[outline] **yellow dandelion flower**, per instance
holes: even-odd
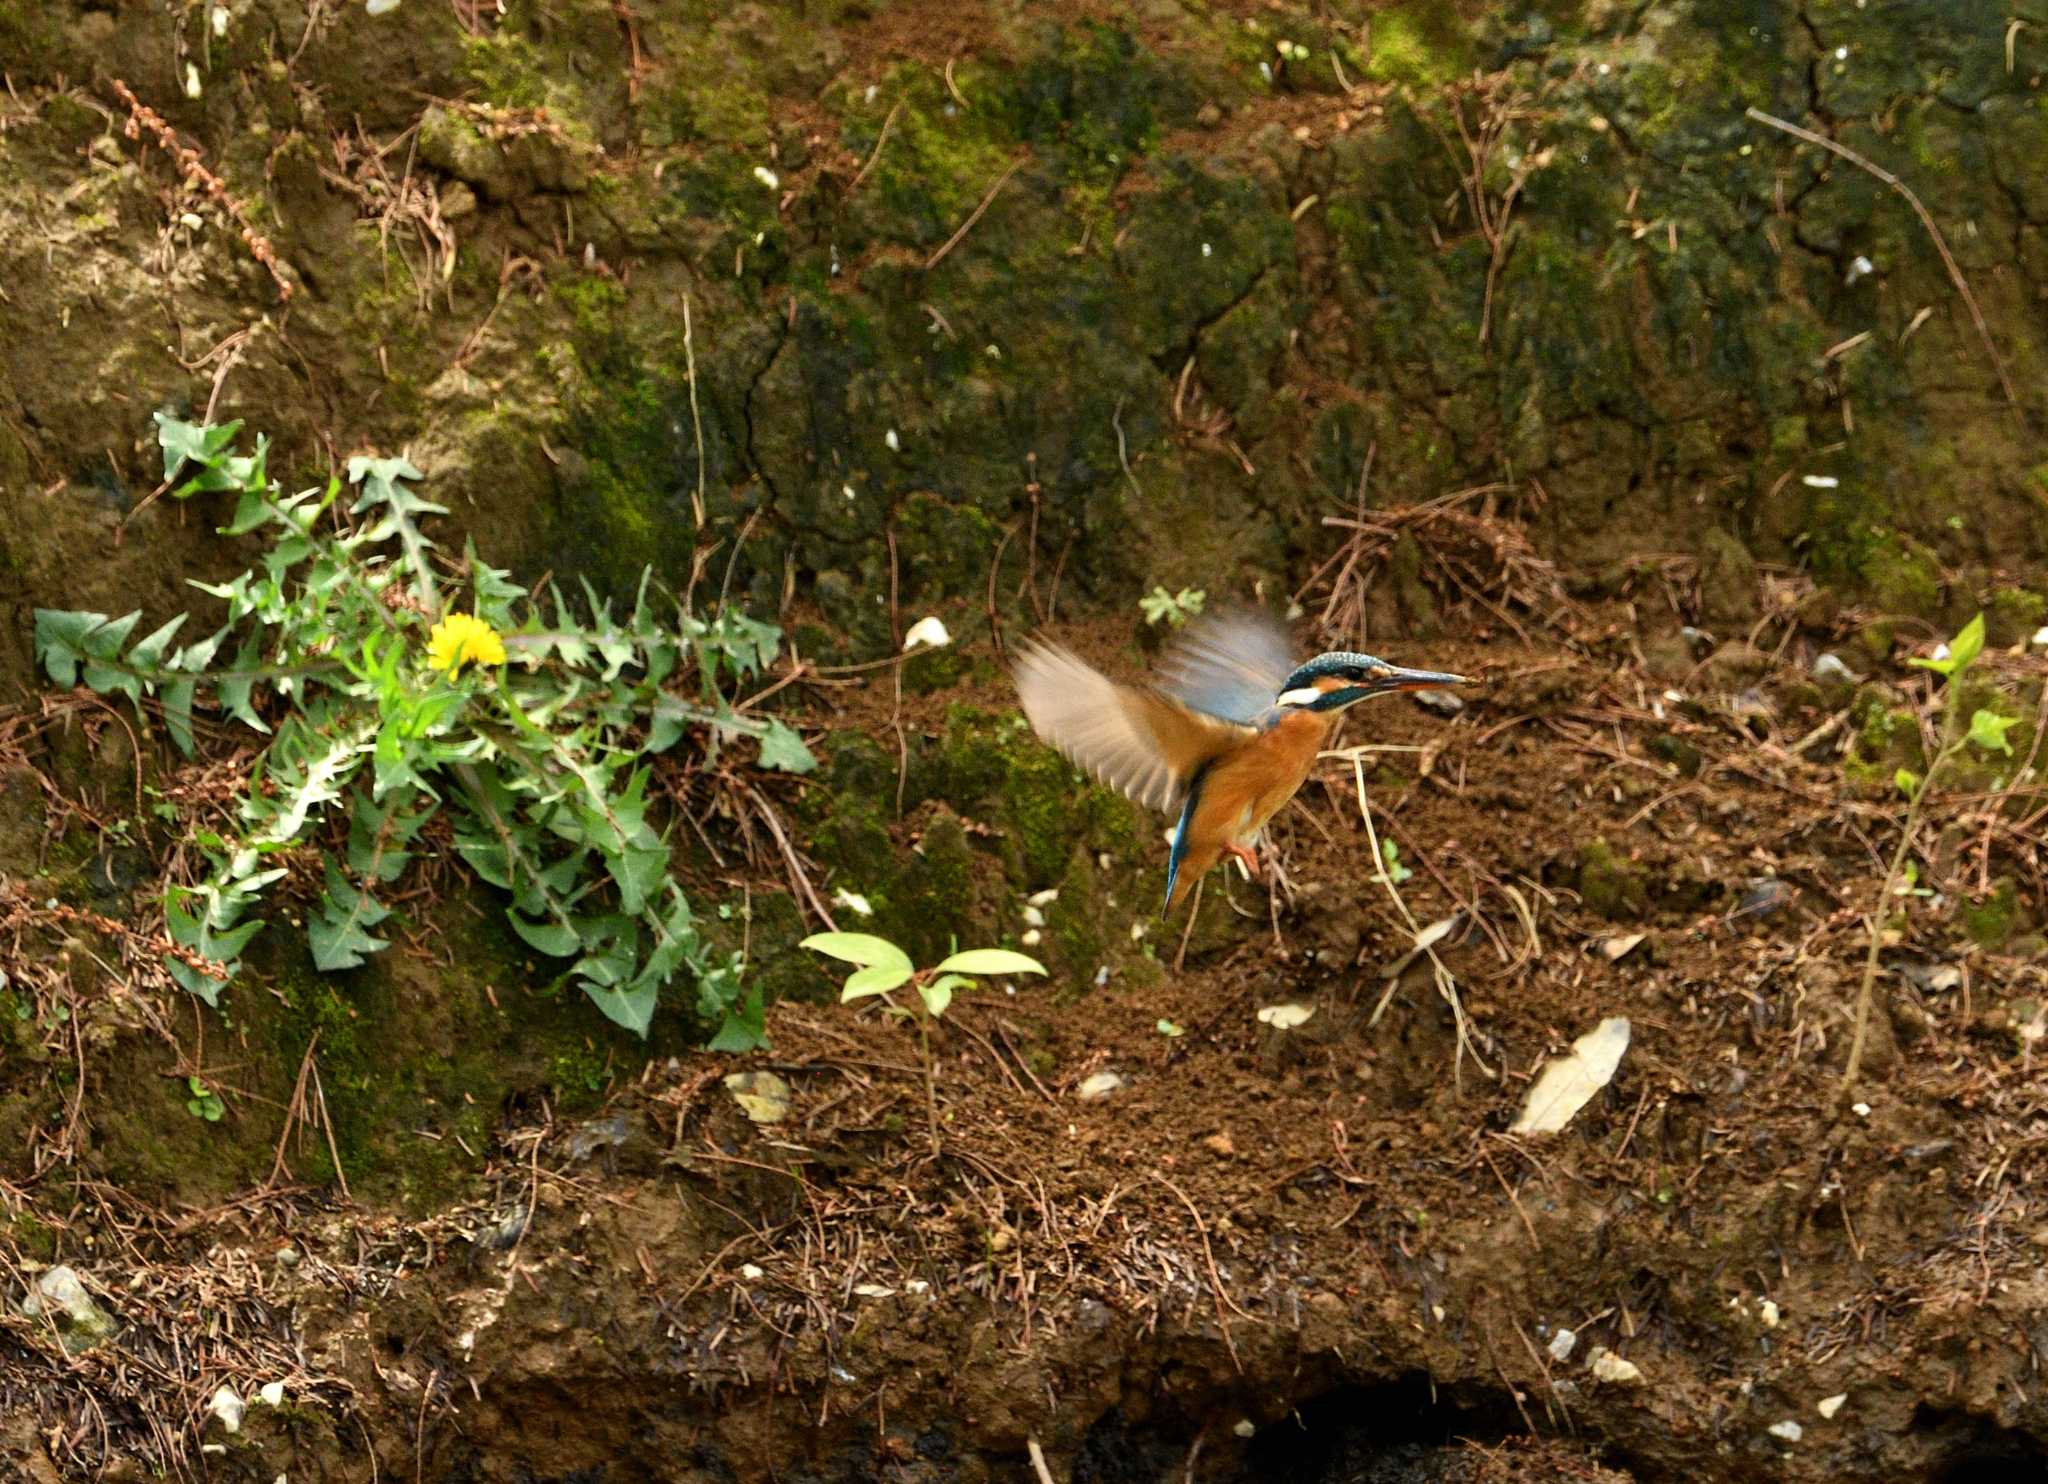
[[[452,613],[434,624],[429,634],[428,661],[432,669],[447,672],[451,677],[459,673],[465,663],[474,662],[483,666],[501,666],[506,660],[506,652],[499,634],[486,623],[471,614]]]

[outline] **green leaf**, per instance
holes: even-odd
[[[1901,766],[1895,771],[1894,782],[1900,793],[1910,801],[1918,791],[1921,781],[1919,775]]]
[[[34,650],[53,682],[67,689],[77,684],[77,667],[85,655],[85,641],[87,636],[107,623],[106,615],[92,612],[36,609],[34,613]]]
[[[1983,650],[1986,638],[1986,625],[1981,611],[1970,620],[1951,642],[1951,660],[1957,672],[1967,669]]]
[[[368,956],[389,945],[386,941],[370,935],[368,931],[389,916],[391,910],[376,900],[371,894],[348,880],[330,859],[326,866],[326,884],[318,913],[308,924],[309,943],[317,969],[327,973],[360,966]]]
[[[1162,1018],[1156,1022],[1155,1028],[1157,1032],[1170,1038],[1177,1038],[1184,1034],[1184,1028],[1170,1019]]]
[[[812,935],[801,941],[800,946],[843,961],[866,967],[901,968],[907,977],[912,968],[911,960],[902,950],[888,940],[867,934],[832,932]]]
[[[760,766],[795,774],[808,774],[817,767],[817,759],[795,731],[779,720],[770,718],[760,741]]]
[[[1028,973],[1044,974],[1046,970],[1038,961],[1024,954],[1002,949],[979,949],[953,954],[936,966],[938,971],[982,975],[1002,975]]]
[[[507,910],[507,919],[520,938],[538,951],[553,957],[566,957],[578,953],[584,946],[581,938],[572,928],[556,921],[534,922],[515,910]]]
[[[669,859],[668,847],[657,843],[650,845],[630,845],[622,850],[605,852],[606,865],[620,892],[620,906],[628,913],[638,914],[649,901],[658,896],[666,875]]]
[[[1908,663],[1951,677],[1964,671],[1982,651],[1985,641],[1985,626],[1983,617],[1980,612],[1970,620],[1948,645],[1948,654],[1941,658],[1913,657]]]
[[[179,614],[136,643],[128,654],[127,663],[136,670],[151,671],[162,666],[164,653],[170,640],[188,619],[189,614]]]
[[[621,990],[585,983],[584,988],[589,998],[608,1019],[643,1038],[647,1035],[658,997],[658,991],[651,986]]]
[[[955,988],[971,982],[963,976],[949,975],[918,986],[919,995],[928,1014],[936,1018],[944,1015],[952,1001]]]
[[[742,1053],[764,1048],[767,1044],[763,998],[758,987],[750,986],[738,1002],[729,1007],[719,1030],[706,1047],[710,1052]]]
[[[191,724],[192,712],[196,691],[196,683],[191,680],[181,680],[165,685],[160,693],[166,728],[182,756],[189,758],[195,754],[195,744]]]
[[[841,1002],[846,1003],[862,998],[888,992],[900,986],[912,978],[914,972],[908,967],[878,966],[859,969],[846,980],[842,989]]]
[[[2003,716],[1987,709],[1979,709],[1973,714],[1967,742],[1987,751],[1997,751],[2011,756],[2013,750],[2005,733],[2018,723],[2019,718]]]

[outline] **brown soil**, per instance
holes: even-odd
[[[498,1134],[494,1200],[414,1226],[276,1201],[220,1214],[243,1263],[239,1303],[304,1345],[291,1382],[300,1410],[254,1411],[215,1477],[325,1479],[378,1478],[1015,1479],[1034,1440],[1058,1479],[1869,1479],[1993,1477],[1967,1469],[2040,1459],[2042,1089],[2010,1029],[2041,965],[1939,946],[1925,917],[1889,964],[1952,958],[1960,983],[1935,991],[1888,972],[1861,1106],[1836,1097],[1886,809],[1843,792],[1837,767],[1787,750],[1832,714],[1802,708],[1805,639],[1794,637],[1746,702],[1770,719],[1734,721],[1709,672],[1677,703],[1644,671],[1502,642],[1396,649],[1491,681],[1454,722],[1396,703],[1362,716],[1378,754],[1367,774],[1381,832],[1399,842],[1407,907],[1424,924],[1464,909],[1478,925],[1443,944],[1477,1051],[1460,1056],[1451,1013],[1423,969],[1384,978],[1410,938],[1372,872],[1349,765],[1333,760],[1272,830],[1287,889],[1211,877],[1184,971],[1151,899],[1104,902],[1109,919],[1144,929],[1164,969],[965,992],[935,1031],[936,1152],[914,1030],[875,1007],[777,1006],[768,1054],[655,1063],[592,1119],[510,1107]],[[1634,1037],[1611,1085],[1555,1137],[1506,1133],[1541,1062],[1606,1016],[1628,1016]],[[751,1124],[719,1079],[744,1067],[782,1076],[794,1094],[785,1122]],[[1689,781],[1645,752],[1656,737],[1678,737],[1705,759]],[[1002,706],[998,689],[906,701],[913,734],[961,698]],[[233,1269],[186,1248],[187,1282],[236,1289]],[[1977,869],[1966,844],[1932,885],[1967,894]],[[1588,1363],[1603,1347],[1639,1369],[1639,1383],[1598,1379]],[[1315,1008],[1297,1030],[1263,1026],[1258,1009],[1287,1002]],[[887,726],[892,689],[876,682],[848,706]],[[1580,848],[1598,837],[1614,847],[1602,877]],[[1093,1102],[1079,1088],[1107,1071],[1123,1085]],[[1078,643],[1116,665],[1111,639],[1082,630]]]

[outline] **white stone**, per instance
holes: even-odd
[[[246,1410],[246,1405],[236,1392],[224,1384],[213,1394],[208,1407],[209,1412],[220,1421],[224,1430],[231,1435],[239,1432]]]
[[[1817,1403],[1816,1410],[1824,1420],[1832,1420],[1840,1411],[1848,1399],[1847,1393],[1843,1393],[1828,1397]]]
[[[1589,1368],[1594,1378],[1604,1383],[1620,1385],[1640,1385],[1644,1383],[1643,1373],[1636,1364],[1615,1354],[1604,1347],[1596,1347],[1589,1356]]]
[[[1803,1427],[1798,1423],[1790,1419],[1785,1419],[1770,1426],[1767,1430],[1769,1435],[1788,1444],[1797,1444],[1803,1436]]]

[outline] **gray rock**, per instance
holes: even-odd
[[[79,1354],[113,1335],[118,1327],[115,1320],[96,1304],[73,1269],[60,1265],[44,1270],[36,1279],[19,1308],[28,1318],[48,1320],[58,1332],[66,1354]]]

